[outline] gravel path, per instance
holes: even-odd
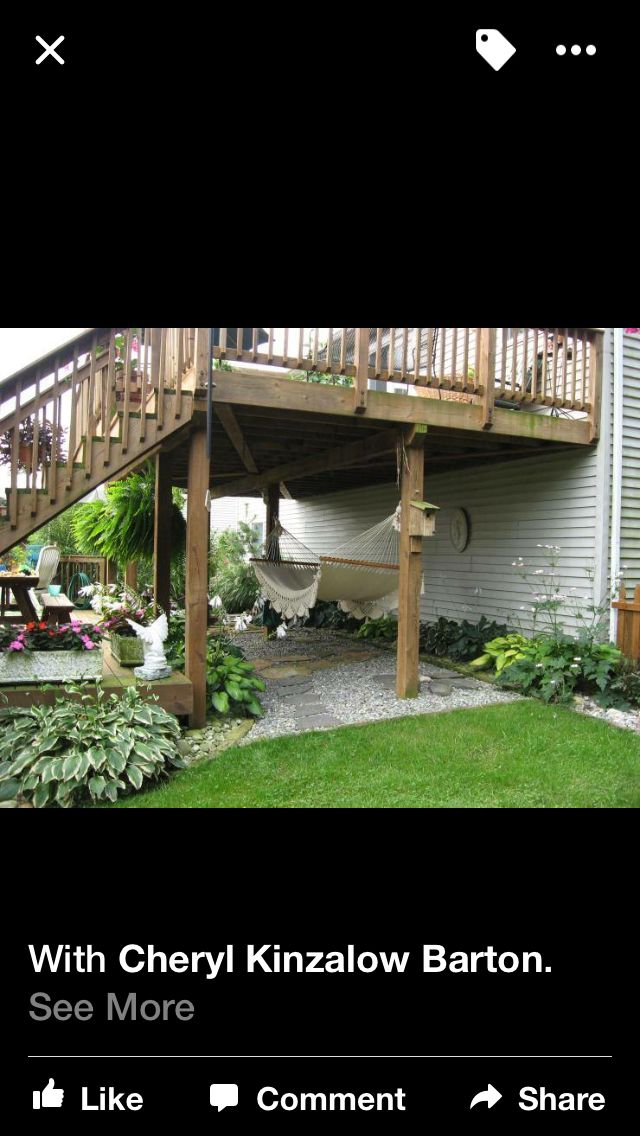
[[[326,729],[344,725],[515,701],[518,696],[498,690],[490,684],[427,664],[421,664],[421,692],[416,699],[400,700],[395,696],[395,656],[393,651],[369,648],[366,643],[332,632],[319,630],[268,642],[258,636],[240,636],[236,640],[249,659],[257,660],[263,672],[265,659],[275,667],[290,671],[283,677],[262,676],[268,688],[261,698],[266,712],[240,744],[248,744],[260,739],[299,733],[313,729]],[[340,654],[363,651],[365,657],[341,661]],[[316,660],[321,660],[320,669],[308,671],[306,664],[312,669]]]

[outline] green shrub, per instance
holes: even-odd
[[[621,651],[611,643],[594,642],[589,635],[577,637],[559,634],[555,636],[542,636],[528,642],[526,654],[502,669],[498,677],[501,684],[542,699],[547,702],[570,702],[575,692],[597,693],[599,701],[605,705],[611,705],[615,700],[609,691],[622,657]]]
[[[485,642],[508,633],[506,625],[488,621],[484,615],[478,622],[472,623],[467,620],[460,622],[442,617],[434,622],[420,623],[420,651],[435,656],[445,656],[457,661],[466,661],[474,659],[482,650]]]
[[[354,631],[359,630],[360,624],[349,612],[343,611],[336,602],[328,601],[318,601],[310,611],[308,616],[304,623],[305,627],[332,629],[342,629]]]
[[[384,616],[377,619],[368,619],[359,629],[357,633],[357,638],[374,640],[381,639],[387,641],[393,641],[397,639],[397,622],[389,616]]]
[[[223,654],[207,675],[208,687],[211,693],[211,703],[217,713],[224,714],[231,712],[235,714],[248,714],[255,717],[263,716],[263,708],[255,693],[265,691],[265,683],[257,677],[251,664],[231,654]]]
[[[259,553],[259,541],[251,525],[241,521],[237,530],[229,530],[216,534],[211,543],[211,566],[210,593],[221,598],[224,608],[230,612],[243,612],[253,607],[260,594],[260,586],[249,558]]]
[[[176,718],[151,701],[144,700],[134,687],[127,687],[121,699],[114,695],[106,696],[98,683],[95,698],[86,693],[86,683],[65,689],[82,695],[80,701],[58,698],[52,706],[0,709],[0,796],[8,800],[20,793],[36,807],[71,807],[89,801],[106,800],[114,802],[119,795],[140,789],[146,781],[154,781],[167,774],[171,767],[184,768],[184,763],[176,747],[180,732]]]
[[[616,673],[609,684],[607,692],[610,699],[610,704],[622,709],[629,709],[633,707],[640,707],[640,668],[637,662],[627,658],[623,658],[618,665]]]
[[[435,656],[448,656],[451,645],[459,633],[459,624],[454,620],[450,620],[444,617],[439,617],[435,623],[421,623],[419,641],[420,651]]]
[[[533,648],[533,641],[520,634],[511,633],[494,639],[485,643],[482,655],[471,661],[470,665],[478,669],[482,669],[489,666],[493,666],[499,676],[504,669],[526,658]]]

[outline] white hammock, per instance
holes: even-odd
[[[306,617],[318,599],[337,602],[342,610],[349,612],[356,618],[377,617],[398,607],[399,540],[398,510],[394,514],[336,549],[329,556],[317,556],[278,523],[266,540],[262,556],[251,560],[264,593],[276,610],[288,619],[295,616]]]

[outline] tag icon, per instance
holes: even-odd
[[[516,52],[516,48],[496,29],[477,29],[476,34],[476,50],[495,71],[500,70]]]

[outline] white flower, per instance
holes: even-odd
[[[86,597],[93,596],[96,590],[96,584],[90,584],[83,587],[78,590],[78,594]]]
[[[574,657],[574,662],[578,663],[582,661],[582,658],[580,657]]]
[[[539,662],[535,664],[537,668],[541,668],[543,667],[543,663],[541,662]]]
[[[211,598],[210,603],[210,607],[213,609],[218,609],[223,606],[221,598],[219,595],[216,595]]]
[[[285,628],[282,624],[277,627],[276,632],[276,637],[279,639],[285,638],[287,633]]]
[[[234,627],[235,631],[245,631],[248,626],[248,622],[245,616],[240,615],[235,618]]]

